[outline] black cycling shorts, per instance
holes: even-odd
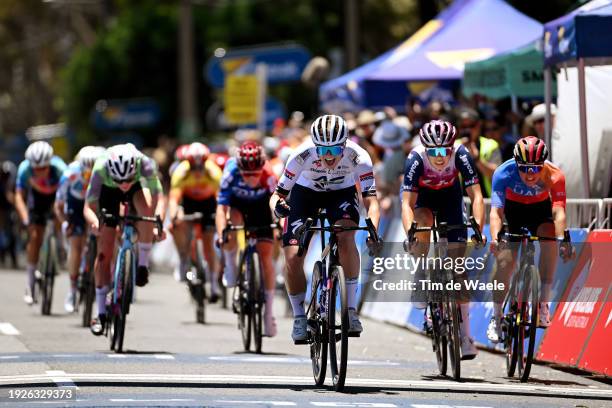
[[[99,204],[99,211],[105,210],[105,212],[119,217],[120,204],[126,202],[133,206],[133,195],[142,189],[140,182],[135,182],[127,192],[123,192],[120,188],[112,188],[105,185],[102,185],[100,193]],[[113,228],[118,225],[118,220],[110,220],[102,219],[102,223],[107,226]],[[133,207],[130,212],[136,212]]]
[[[442,189],[436,190],[424,188],[419,189],[415,208],[426,208],[436,212],[438,222],[445,222],[449,225],[458,225],[464,223],[464,209],[463,196],[460,184],[457,182],[450,187]],[[448,242],[466,242],[467,238],[467,230],[453,230],[448,232]]]
[[[272,214],[269,205],[269,200],[271,195],[266,195],[261,198],[256,200],[246,200],[233,197],[230,198],[230,207],[239,211],[243,217],[245,227],[264,227],[260,230],[254,235],[259,239],[273,240],[273,230],[268,226],[273,223]]]
[[[47,222],[47,220],[53,217],[53,207],[55,199],[55,193],[51,194],[43,194],[34,190],[31,190],[29,200],[29,216],[30,224],[45,226]]]
[[[205,229],[208,227],[215,227],[215,217],[217,202],[214,196],[204,200],[196,200],[185,197],[183,197],[181,206],[182,204],[183,210],[185,215],[192,214],[198,212],[202,213],[203,217],[201,220],[201,226]]]
[[[80,236],[84,235],[85,229],[85,219],[83,213],[84,204],[84,200],[77,199],[69,193],[68,194],[66,205],[66,217],[68,222],[72,227],[72,231],[71,236]]]
[[[508,226],[508,232],[512,234],[520,234],[523,227],[528,229],[531,234],[537,235],[537,230],[540,225],[544,223],[553,222],[552,211],[552,203],[550,198],[536,203],[526,204],[506,199],[504,206],[504,213]]]
[[[292,188],[288,203],[291,209],[290,214],[284,226],[283,241],[283,246],[298,245],[298,238],[295,234],[297,228],[305,223],[307,218],[312,218],[316,220],[316,216],[319,209],[325,209],[327,221],[331,224],[335,224],[338,220],[347,219],[359,224],[359,203],[356,186],[334,191],[318,192],[297,184]]]

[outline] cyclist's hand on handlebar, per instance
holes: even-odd
[[[100,230],[99,232],[100,228],[99,220],[94,221],[96,222],[90,224],[90,229],[91,233],[95,236],[99,236]]]
[[[567,242],[563,241],[565,242],[561,242],[559,249],[559,254],[562,259],[564,263],[569,261],[570,260],[575,258],[576,254],[576,253],[575,249],[571,243],[572,242]]]
[[[484,248],[486,245],[487,241],[487,237],[484,235],[482,235],[482,241],[478,241],[477,238],[477,236],[475,234],[471,236],[471,241],[475,244],[475,248],[477,249]]]
[[[371,256],[376,255],[381,251],[383,243],[383,242],[380,236],[375,239],[371,238],[373,237],[368,237],[366,241],[366,245],[368,248],[370,257]]]
[[[221,249],[224,243],[224,242],[223,238],[219,237],[215,240],[215,246],[219,249]]]
[[[274,213],[276,217],[280,219],[283,218],[287,217],[290,213],[290,207],[283,198],[280,198],[277,202],[274,209]]]
[[[164,228],[161,228],[159,231],[158,227],[154,227],[153,232],[155,238],[153,239],[157,242],[159,242],[165,240],[167,236],[166,237],[166,232]]]

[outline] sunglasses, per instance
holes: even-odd
[[[518,165],[518,170],[523,173],[530,173],[535,174],[540,173],[543,169],[543,165]]]
[[[134,183],[135,179],[136,178],[130,178],[132,179],[122,180],[112,180],[118,185],[126,185]]]
[[[45,166],[41,167],[33,167],[33,171],[36,172],[42,172],[46,171],[49,167],[50,166]]]
[[[316,150],[318,155],[321,156],[331,155],[334,156],[340,156],[342,155],[344,150],[344,146],[317,146]]]
[[[246,178],[250,178],[257,177],[261,176],[262,172],[261,170],[257,170],[255,171],[241,171],[242,176]]]
[[[428,156],[433,157],[446,157],[451,155],[453,151],[453,147],[437,147],[435,148],[427,148],[426,151]]]

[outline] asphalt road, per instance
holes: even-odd
[[[196,324],[186,288],[173,280],[170,274],[153,274],[149,286],[137,292],[137,301],[129,315],[125,345],[127,352],[119,355],[109,351],[107,338],[94,336],[80,325],[79,316],[65,314],[62,303],[68,286],[68,276],[64,273],[57,280],[52,316],[41,317],[39,307],[28,307],[22,300],[25,275],[24,271],[0,270],[0,406],[31,406],[44,404],[54,406],[208,406],[224,407],[295,406],[320,407],[403,407],[426,408],[445,407],[612,407],[612,386],[600,380],[540,365],[534,367],[531,380],[527,385],[506,377],[502,355],[481,351],[477,359],[462,364],[463,382],[456,382],[439,376],[428,338],[405,329],[364,319],[365,331],[360,338],[349,339],[349,366],[345,393],[333,392],[328,379],[325,387],[314,387],[307,346],[294,346],[290,340],[291,320],[284,316],[285,303],[280,293],[276,303],[279,336],[264,340],[262,356],[243,352],[235,315],[214,305],[207,308],[207,325]],[[71,391],[77,395],[73,401],[8,401],[9,392],[31,388]]]

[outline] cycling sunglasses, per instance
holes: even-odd
[[[518,170],[523,173],[529,173],[536,174],[542,171],[543,169],[543,165],[523,165],[519,164],[518,166]]]
[[[453,147],[436,147],[434,148],[427,148],[426,151],[428,156],[433,157],[446,157],[451,155],[453,151]]]
[[[333,156],[340,156],[342,155],[344,150],[344,146],[317,146],[316,149],[318,155],[320,156],[324,156],[329,154]]]

